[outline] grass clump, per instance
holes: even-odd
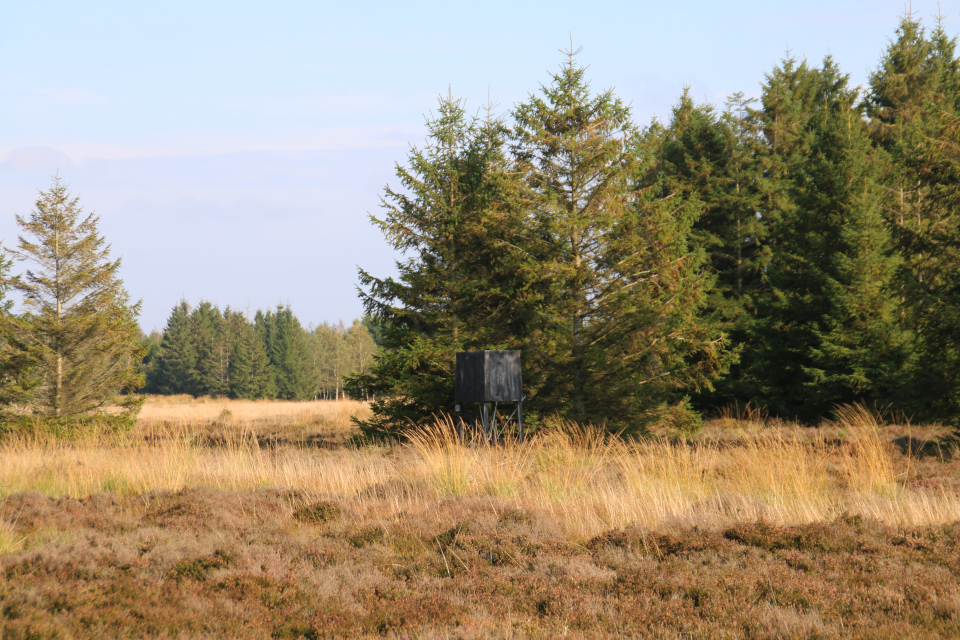
[[[212,555],[200,557],[189,560],[184,560],[176,564],[170,572],[169,576],[177,582],[187,579],[202,581],[206,580],[210,572],[216,569],[224,569],[229,568],[234,556],[225,550],[216,550]]]
[[[345,538],[353,547],[360,549],[376,543],[382,542],[385,536],[385,530],[379,526],[364,526],[354,533]]]
[[[333,521],[341,517],[343,510],[338,504],[332,502],[322,501],[307,505],[302,507],[293,512],[293,517],[297,520],[306,524],[319,524]]]

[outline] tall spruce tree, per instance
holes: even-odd
[[[772,224],[771,236],[774,252],[766,271],[772,291],[761,303],[758,356],[751,368],[757,398],[771,410],[783,416],[812,421],[830,413],[835,404],[861,400],[883,405],[892,401],[910,363],[910,336],[902,326],[895,281],[898,259],[893,253],[891,235],[883,219],[878,179],[881,166],[871,147],[857,103],[857,91],[848,87],[848,81],[828,55],[820,69],[788,59],[767,78],[763,96],[764,131],[769,145],[765,161],[772,184],[765,199]]]
[[[252,325],[243,314],[228,308],[223,314],[230,336],[229,343],[231,347],[228,370],[229,384],[229,396],[233,398],[254,399],[275,397],[277,392],[272,369],[263,342]]]
[[[72,197],[66,185],[57,176],[52,186],[41,193],[31,215],[15,217],[22,232],[16,250],[7,251],[15,260],[31,266],[24,274],[4,279],[3,285],[21,293],[25,311],[18,319],[4,313],[1,324],[6,347],[14,351],[13,356],[28,361],[39,384],[31,394],[29,406],[34,413],[58,419],[65,419],[120,407],[127,417],[133,416],[142,404],[142,398],[131,393],[143,385],[143,377],[137,371],[142,355],[136,318],[141,303],[131,304],[118,273],[122,262],[109,259],[110,247],[97,229],[98,218],[92,214],[84,216],[78,197]]]
[[[318,372],[312,366],[308,336],[289,306],[278,305],[275,312],[257,312],[255,319],[256,330],[262,339],[273,370],[277,393],[277,397],[290,400],[301,400],[313,397],[316,389]]]
[[[760,208],[761,167],[756,157],[760,143],[757,119],[749,106],[751,101],[738,92],[729,98],[725,110],[719,113],[711,104],[696,105],[686,89],[673,110],[671,122],[664,133],[661,154],[656,160],[656,173],[663,173],[668,190],[699,200],[703,211],[694,224],[694,238],[707,254],[706,268],[717,278],[704,313],[726,336],[738,356],[729,375],[715,383],[716,391],[700,395],[698,402],[705,407],[741,402],[746,394],[742,373],[752,360],[757,312],[756,300],[763,290],[767,263],[771,256],[766,242],[767,230],[766,219],[758,215]]]
[[[396,165],[402,191],[387,188],[383,200],[384,217],[371,219],[381,229],[390,245],[410,257],[397,263],[399,278],[379,278],[360,270],[365,309],[380,325],[382,347],[369,371],[352,377],[349,386],[352,394],[374,394],[373,417],[361,425],[368,435],[397,435],[402,429],[452,408],[454,353],[465,350],[522,348],[543,293],[539,289],[540,232],[523,208],[528,198],[524,184],[518,180],[507,155],[507,129],[488,107],[486,119],[467,118],[462,102],[449,96],[440,100],[436,116],[427,120],[429,135],[426,147],[409,152],[407,166]],[[538,387],[536,368],[524,364],[525,390]]]
[[[908,14],[902,18],[896,35],[882,56],[878,69],[870,77],[870,91],[865,102],[874,141],[890,158],[884,178],[886,217],[894,230],[902,265],[900,272],[901,292],[909,311],[907,318],[917,337],[916,349],[922,366],[917,367],[905,394],[905,407],[919,419],[955,420],[960,414],[960,321],[956,310],[960,304],[960,244],[960,212],[956,185],[960,176],[960,155],[956,150],[960,141],[960,67],[956,52],[956,39],[947,36],[940,19],[928,33],[918,19]]]
[[[534,400],[543,408],[581,422],[606,422],[618,429],[641,426],[667,404],[681,402],[683,394],[708,385],[725,367],[723,337],[700,320],[699,313],[705,305],[712,278],[702,272],[704,252],[692,246],[691,227],[701,212],[697,201],[673,192],[653,168],[662,147],[659,130],[641,137],[632,122],[629,109],[610,91],[591,96],[584,68],[578,65],[571,50],[567,62],[538,95],[533,95],[514,112],[513,149],[519,168],[535,196],[530,217],[535,220],[547,246],[539,268],[550,289],[538,309],[528,361],[538,362],[547,375]]]
[[[229,360],[232,349],[231,336],[222,313],[217,306],[207,301],[201,301],[191,314],[190,325],[196,352],[196,361],[193,373],[193,387],[199,395],[220,396],[228,394],[230,388],[229,373]]]
[[[141,333],[140,340],[140,345],[144,352],[144,355],[141,360],[140,369],[144,376],[145,381],[143,391],[147,393],[156,393],[157,373],[157,367],[159,358],[162,335],[159,331],[154,330],[148,335]]]
[[[196,344],[191,324],[191,309],[186,300],[181,300],[172,310],[165,326],[155,367],[155,384],[151,390],[157,393],[166,395],[181,394],[201,395],[201,391],[195,386],[195,372],[197,360]]]
[[[26,405],[31,399],[32,393],[42,380],[36,376],[36,360],[26,341],[28,337],[24,318],[13,313],[13,301],[6,296],[10,287],[10,272],[14,261],[0,248],[0,406],[6,407]]]

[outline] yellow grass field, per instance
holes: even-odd
[[[271,488],[307,491],[350,504],[358,512],[388,520],[402,513],[426,511],[449,500],[489,501],[501,508],[515,508],[540,513],[559,522],[570,540],[582,540],[611,529],[630,526],[652,529],[680,525],[713,528],[760,520],[780,525],[794,525],[859,515],[888,524],[918,526],[960,520],[960,498],[953,482],[930,478],[929,464],[890,445],[891,435],[909,428],[880,426],[869,412],[852,407],[837,420],[818,429],[760,424],[758,416],[714,420],[697,438],[682,442],[659,439],[629,443],[588,429],[556,428],[521,445],[490,447],[481,443],[459,444],[448,425],[437,423],[412,432],[410,443],[391,447],[354,446],[343,443],[355,432],[349,417],[368,413],[366,405],[351,401],[277,402],[155,397],[146,402],[135,430],[125,435],[95,435],[69,443],[28,435],[0,443],[0,497],[33,490],[52,496],[80,497],[102,492],[131,496],[196,487],[234,490]],[[935,477],[956,451],[940,448]]]

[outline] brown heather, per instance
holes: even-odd
[[[349,414],[368,410],[356,402],[291,403],[151,398],[134,433],[124,436],[97,434],[64,443],[31,433],[0,443],[0,638],[154,637],[321,638],[611,638],[947,638],[960,636],[960,460],[943,429],[879,425],[869,413],[852,407],[817,430],[770,422],[755,414],[719,418],[695,439],[627,442],[563,424],[523,446],[459,445],[442,422],[414,431],[408,445],[375,448],[350,445]]]

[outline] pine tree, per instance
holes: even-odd
[[[128,419],[138,411],[143,399],[131,393],[143,385],[143,378],[137,369],[143,354],[138,344],[139,329],[136,319],[141,303],[132,304],[118,276],[121,261],[108,259],[110,248],[97,230],[98,218],[92,214],[84,216],[78,197],[73,197],[58,176],[49,190],[41,192],[33,212],[27,217],[17,216],[16,220],[22,231],[16,250],[8,253],[17,260],[33,266],[22,275],[4,279],[4,285],[23,295],[25,313],[14,322],[3,321],[5,344],[32,363],[39,382],[29,406],[35,414],[64,420],[120,406]]]
[[[191,309],[186,300],[181,300],[172,310],[164,329],[157,358],[154,389],[156,393],[168,395],[181,394],[202,395],[201,391],[195,385],[195,373],[197,357],[195,340],[191,324]]]
[[[229,396],[233,398],[250,399],[270,398],[276,396],[276,388],[270,363],[263,342],[253,327],[242,313],[228,309],[224,313],[224,319],[228,327],[232,349],[229,360]]]
[[[956,150],[960,137],[960,63],[956,55],[956,39],[947,36],[939,19],[929,34],[911,14],[903,16],[895,38],[889,45],[870,81],[870,92],[865,101],[874,141],[890,158],[884,180],[887,218],[894,231],[902,264],[899,290],[908,307],[907,319],[917,335],[917,352],[920,363],[907,389],[907,408],[918,418],[930,420],[953,420],[960,414],[960,323],[956,311],[960,298],[956,293],[960,275],[960,262],[957,238],[960,234],[957,188],[960,164]]]
[[[898,263],[882,213],[878,180],[880,166],[867,137],[865,124],[856,105],[857,91],[848,87],[848,80],[828,56],[819,70],[788,60],[768,77],[763,99],[768,149],[768,176],[777,181],[767,200],[779,209],[771,212],[773,256],[766,270],[772,293],[761,302],[758,359],[750,368],[759,400],[781,416],[813,421],[829,413],[836,404],[862,400],[883,405],[892,400],[910,362],[909,335],[900,324],[900,308],[894,279]]]
[[[388,188],[383,198],[384,217],[372,218],[393,248],[411,256],[397,263],[399,278],[378,278],[360,270],[365,309],[382,327],[382,347],[369,371],[351,377],[348,385],[352,394],[374,394],[373,417],[361,425],[368,435],[398,435],[400,430],[452,408],[455,352],[478,349],[522,348],[535,314],[541,292],[538,288],[538,229],[531,228],[523,206],[528,194],[507,159],[507,129],[489,106],[485,120],[467,118],[462,102],[449,96],[439,102],[437,116],[428,120],[429,142],[424,149],[411,149],[406,166],[397,165],[397,175],[405,192]],[[535,369],[525,364],[525,389],[537,386]]]
[[[712,279],[702,274],[703,251],[691,247],[691,227],[701,211],[697,202],[667,191],[667,182],[646,167],[654,167],[661,148],[660,130],[655,128],[642,137],[631,122],[629,109],[609,91],[591,97],[584,68],[577,65],[573,53],[550,85],[516,109],[513,150],[525,179],[536,195],[532,214],[548,246],[539,269],[550,286],[548,296],[540,306],[530,361],[541,362],[547,377],[534,399],[544,408],[581,422],[612,422],[618,428],[639,427],[666,404],[682,401],[682,394],[708,385],[725,366],[721,335],[699,321],[698,312],[704,307]]]
[[[232,350],[232,346],[224,319],[218,307],[207,301],[201,301],[191,314],[190,325],[196,352],[196,361],[193,371],[193,387],[198,395],[220,396],[228,393],[230,388],[229,373],[229,357]]]

